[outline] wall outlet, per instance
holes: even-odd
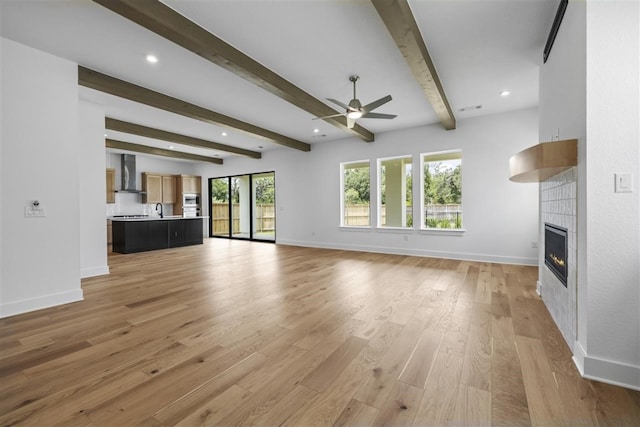
[[[45,217],[46,215],[45,210],[44,208],[26,207],[25,208],[25,217]]]
[[[531,248],[537,248],[538,246],[537,247],[537,243],[536,241],[532,241],[531,244]]]
[[[409,241],[409,236],[407,235],[404,236],[404,241]]]

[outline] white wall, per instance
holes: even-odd
[[[633,388],[640,389],[640,207],[638,180],[640,173],[639,125],[640,109],[640,29],[640,8],[637,2],[629,1],[585,2],[571,1],[567,10],[548,62],[540,68],[540,141],[546,141],[560,129],[560,139],[578,137],[577,223],[578,261],[577,284],[577,322],[576,341],[572,347],[577,367],[585,377]],[[621,172],[633,173],[634,193],[614,193],[614,174]]]
[[[539,125],[539,142],[547,142],[559,139],[578,139],[577,196],[565,193],[567,174],[573,177],[576,173],[571,170],[562,175],[550,178],[547,183],[540,186],[541,193],[547,193],[540,196],[548,205],[540,213],[539,281],[538,288],[542,298],[572,351],[577,333],[576,265],[571,264],[575,258],[579,267],[585,261],[580,259],[583,251],[577,251],[573,241],[574,236],[578,243],[586,234],[583,223],[573,224],[576,213],[572,211],[570,215],[571,221],[565,225],[569,232],[569,263],[567,285],[566,289],[550,272],[544,263],[544,219],[555,219],[554,224],[564,226],[560,221],[565,217],[558,208],[563,202],[584,203],[586,196],[585,177],[586,165],[584,161],[586,142],[586,7],[584,2],[571,2],[567,9],[547,62],[540,66],[539,103],[540,114]],[[549,191],[559,191],[553,198],[549,197]],[[555,187],[561,190],[549,190]]]
[[[77,68],[75,64],[5,39],[0,39],[2,50],[2,110],[1,207],[1,242],[0,317],[83,299],[80,286],[79,204],[79,169]],[[39,200],[46,213],[44,218],[25,218],[25,208],[34,200]]]
[[[523,149],[537,143],[537,109],[530,109],[508,113],[458,121],[458,130],[446,131],[438,125],[420,127],[376,135],[376,142],[366,143],[354,138],[314,145],[308,154],[287,149],[267,152],[260,161],[243,158],[228,159],[223,166],[200,165],[199,170],[205,183],[206,178],[237,174],[276,171],[277,243],[368,251],[536,265],[538,252],[531,248],[531,241],[537,241],[537,186],[516,184],[509,181],[508,161],[510,156]],[[452,149],[463,149],[463,209],[465,234],[461,235],[427,233],[416,230],[359,230],[340,228],[340,162],[370,159],[374,169],[377,158],[405,155],[413,155],[414,164],[419,165],[419,154]],[[414,178],[414,194],[419,194],[420,183]],[[377,204],[377,196],[372,185],[372,205]]]
[[[581,347],[584,351],[583,368],[586,375],[632,386],[640,390],[640,240],[640,200],[639,195],[640,151],[640,4],[636,1],[609,1],[605,2],[587,2],[586,27],[587,64],[586,81],[587,86],[586,205],[585,215],[587,235],[585,243],[586,259],[583,274],[586,281],[586,306],[580,307],[579,316],[586,317],[586,333],[579,336]],[[631,173],[633,177],[633,193],[614,193],[614,173]]]
[[[79,164],[80,216],[80,249],[81,277],[90,277],[109,273],[109,268],[107,263],[106,230],[106,224],[103,206],[105,202],[105,186],[104,125],[105,114],[100,106],[81,100],[79,119],[80,133],[79,152],[81,160]]]

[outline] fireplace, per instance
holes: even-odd
[[[567,286],[567,229],[551,224],[545,223],[545,264],[555,275],[566,288]]]

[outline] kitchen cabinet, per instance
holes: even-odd
[[[107,219],[107,246],[108,252],[112,252],[112,245],[113,241],[112,234],[112,221],[109,219]]]
[[[179,221],[169,221],[169,247],[175,247],[192,245],[197,244],[201,244],[203,239],[202,234],[202,220],[183,220]]]
[[[113,234],[113,252],[122,253],[131,253],[161,249],[192,245],[203,243],[202,218],[192,218],[188,219],[176,218],[168,218],[155,220],[148,219],[136,220],[112,220]]]
[[[142,191],[147,193],[142,195],[142,203],[166,203],[171,204],[176,203],[176,178],[172,175],[166,175],[144,172],[142,175]]]
[[[180,197],[183,193],[192,194],[201,194],[201,176],[181,175],[177,175],[177,191]]]
[[[176,180],[175,176],[171,175],[162,175],[162,203],[172,204],[176,203]]]
[[[106,203],[115,203],[115,168],[106,168]]]

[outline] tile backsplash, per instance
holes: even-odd
[[[116,215],[140,215],[159,216],[159,213],[155,209],[156,204],[142,204],[142,195],[134,193],[121,193],[117,192],[115,195],[115,203],[111,204],[106,204],[106,216],[109,217]],[[166,216],[173,215],[173,204],[163,204],[163,214]]]

